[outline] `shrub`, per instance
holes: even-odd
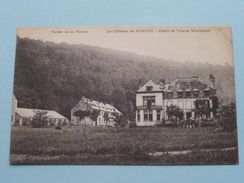
[[[62,129],[61,126],[55,126],[56,131],[57,130],[61,130]]]
[[[236,106],[233,102],[228,105],[221,106],[221,107],[218,111],[217,115],[218,119],[218,124],[223,127],[223,130],[228,132],[236,130],[237,127],[236,122]]]
[[[48,121],[47,111],[42,111],[38,110],[33,112],[35,113],[35,114],[32,121],[31,122],[31,126],[34,128],[39,128],[45,126],[43,125],[47,125]]]
[[[133,128],[137,127],[136,123],[134,122],[130,122],[129,124],[129,128]]]
[[[194,120],[190,119],[185,119],[187,120],[183,120],[182,123],[182,127],[185,128],[195,128],[196,126],[196,124]]]

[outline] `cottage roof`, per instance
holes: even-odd
[[[92,108],[96,110],[99,110],[113,113],[114,112],[116,113],[123,114],[113,106],[110,104],[104,103],[106,102],[101,102],[91,99],[90,99],[83,97],[82,100],[86,101],[88,105]]]
[[[146,84],[141,87],[137,92],[147,92],[148,91],[153,92],[157,92],[158,90],[158,92],[162,92],[162,91],[159,86],[160,85],[156,85],[152,80],[149,80]],[[148,88],[147,87],[152,87],[148,90]]]
[[[49,110],[34,109],[24,108],[17,108],[16,110],[16,114],[17,113],[22,117],[32,117],[36,114],[35,113],[34,111],[38,111],[38,110],[42,111],[46,111],[48,112],[47,115],[51,118],[68,119],[55,111]]]

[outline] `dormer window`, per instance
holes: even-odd
[[[173,98],[173,92],[167,92],[166,95],[167,98]]]
[[[178,98],[183,98],[183,92],[178,92]]]
[[[207,85],[205,83],[204,88],[205,89],[207,89]]]
[[[186,97],[191,97],[191,92],[189,91],[186,92]]]
[[[210,91],[204,91],[204,95],[205,97],[209,97],[210,95]]]
[[[148,91],[152,91],[153,86],[152,88],[152,86],[147,86],[146,89]]]
[[[172,90],[172,86],[168,86],[168,90]]]
[[[194,89],[193,92],[194,97],[198,97],[199,95],[199,90],[198,89]]]
[[[186,89],[189,89],[190,87],[188,83],[186,86]]]

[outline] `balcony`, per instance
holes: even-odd
[[[142,106],[137,106],[136,109],[139,110],[143,110],[154,109],[158,110],[162,109],[162,106],[160,105],[156,105],[146,106],[140,105]]]

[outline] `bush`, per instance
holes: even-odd
[[[185,128],[195,128],[196,126],[196,124],[194,120],[190,119],[185,119],[187,120],[183,120],[182,123],[182,127]]]
[[[57,130],[61,130],[62,129],[61,126],[55,126],[56,131]]]
[[[46,111],[42,111],[38,110],[33,112],[35,113],[35,114],[32,121],[31,122],[31,126],[34,128],[39,128],[44,126],[48,124],[48,118],[47,114],[48,112]]]
[[[223,132],[224,131],[230,132],[233,131],[237,129],[236,120],[233,116],[229,117],[222,118],[220,123],[223,128]]]
[[[228,105],[221,106],[221,108],[219,109],[217,114],[218,118],[218,124],[223,127],[223,130],[226,131],[230,132],[236,130],[237,126],[236,121],[236,106],[233,102]]]
[[[137,127],[136,123],[134,122],[130,122],[129,124],[129,128],[133,128]]]

